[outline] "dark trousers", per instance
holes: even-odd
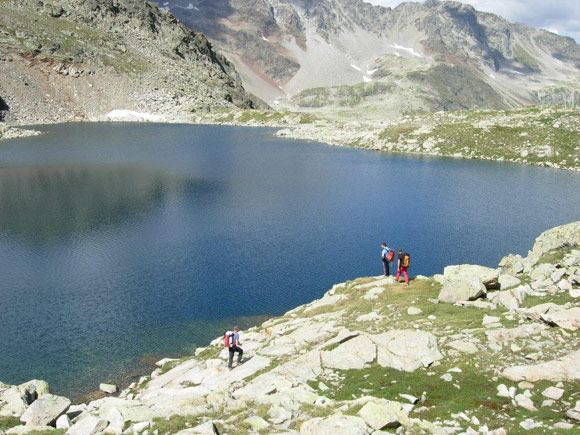
[[[390,276],[389,263],[387,259],[382,259],[384,271],[385,276]]]
[[[238,357],[237,361],[239,364],[242,360],[243,353],[243,349],[235,345],[229,348],[229,357],[228,368],[232,368],[234,355],[237,351],[238,353]]]

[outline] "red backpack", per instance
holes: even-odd
[[[233,341],[234,337],[234,333],[231,331],[226,331],[224,335],[224,344],[226,348],[229,348],[233,346],[234,345]]]

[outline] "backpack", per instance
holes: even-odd
[[[394,260],[395,253],[394,250],[389,250],[386,258],[389,262]]]
[[[231,348],[234,344],[234,333],[231,331],[226,331],[224,335],[224,344],[226,348]]]
[[[406,268],[410,267],[410,255],[407,253],[406,252],[403,256],[403,262],[402,266]]]

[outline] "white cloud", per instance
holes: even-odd
[[[560,34],[572,37],[580,43],[580,0],[559,0],[555,1],[537,0],[460,0],[463,2],[473,5],[476,9],[497,14],[505,18],[511,22],[520,22],[536,28],[542,28],[550,30]],[[399,0],[364,0],[370,3],[390,7],[394,7],[403,2]]]

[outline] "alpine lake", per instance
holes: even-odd
[[[380,242],[411,253],[411,275],[441,273],[445,265],[471,263],[494,266],[508,253],[525,254],[540,231],[580,219],[580,174],[504,163],[380,153],[277,138],[273,129],[166,124],[80,123],[36,127],[44,135],[0,142],[0,381],[14,385],[35,378],[47,380],[54,393],[79,398],[98,389],[99,382],[126,384],[151,369],[152,364],[163,357],[188,355],[237,323],[243,329],[319,297],[334,284],[361,276],[381,274]]]

